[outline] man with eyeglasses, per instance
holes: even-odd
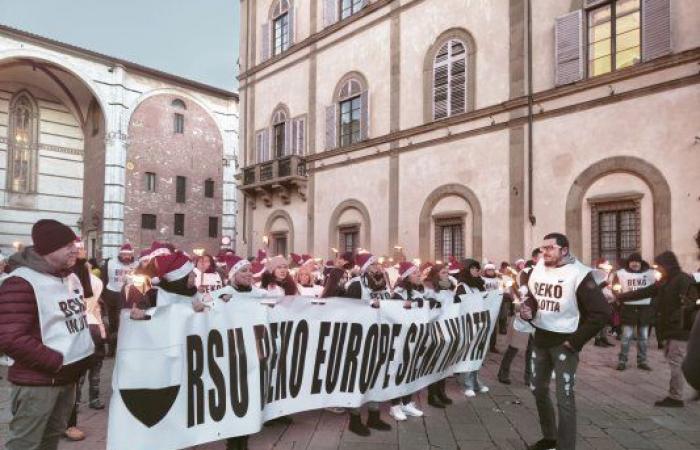
[[[574,450],[576,441],[576,416],[574,390],[576,368],[578,363],[578,354],[587,341],[594,337],[608,321],[612,312],[600,288],[593,278],[591,268],[584,265],[571,254],[567,237],[559,232],[546,235],[540,248],[542,252],[540,260],[529,274],[527,299],[521,308],[521,318],[530,322],[535,328],[533,351],[531,360],[534,394],[544,438],[529,448],[533,450],[557,449],[562,450]],[[549,391],[551,372],[555,372],[558,413],[558,426]]]

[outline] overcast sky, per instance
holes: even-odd
[[[239,28],[239,0],[0,0],[0,23],[47,37],[222,88],[237,91],[238,84],[235,78],[237,71]]]

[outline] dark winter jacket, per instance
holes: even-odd
[[[682,368],[685,377],[687,381],[695,390],[700,391],[700,320],[696,318],[689,336],[686,355]]]
[[[687,341],[689,336],[689,331],[692,326],[696,306],[697,292],[692,278],[681,270],[676,257],[672,252],[668,251],[661,254],[655,258],[656,264],[663,267],[666,274],[662,280],[650,286],[631,292],[619,294],[617,299],[623,302],[637,300],[652,297],[652,303],[656,309],[656,327],[659,338],[663,340],[669,339]]]
[[[90,364],[90,357],[66,366],[63,365],[63,356],[58,352],[44,345],[42,341],[37,305],[37,299],[31,285],[24,279],[10,275],[0,286],[0,351],[14,359],[15,363],[9,368],[8,380],[17,385],[45,386],[74,384]],[[35,253],[32,247],[27,247],[20,253],[13,255],[10,259],[10,266],[14,269],[25,266],[38,272],[59,276],[68,274],[55,273],[42,257]]]

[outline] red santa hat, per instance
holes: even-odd
[[[251,264],[251,270],[253,273],[254,278],[261,278],[265,270],[265,265],[258,261],[253,261]]]
[[[496,270],[496,266],[492,263],[488,263],[484,265],[483,269],[484,271],[489,270]]]
[[[159,256],[171,254],[175,252],[174,248],[171,244],[163,243],[158,241],[154,241],[151,246],[149,254],[149,257],[152,258]]]
[[[251,262],[246,259],[240,257],[235,255],[232,255],[227,258],[227,265],[229,276],[230,277],[244,268],[251,266]]]
[[[139,262],[145,262],[149,260],[150,260],[151,256],[150,255],[151,250],[150,248],[146,248],[146,249],[141,250],[139,254]]]
[[[429,261],[424,261],[419,267],[421,274],[426,275],[434,265],[433,263]]]
[[[400,279],[404,279],[411,275],[419,270],[417,266],[411,262],[405,261],[399,264],[398,270]]]
[[[369,266],[377,262],[377,258],[370,253],[360,253],[355,256],[355,263],[359,266],[362,273],[366,272]]]
[[[453,274],[457,274],[461,270],[462,266],[454,256],[451,256],[449,260],[448,269],[448,273]]]
[[[290,253],[290,257],[291,259],[296,265],[301,266],[304,262],[302,255],[301,255],[294,253]]]
[[[175,253],[162,254],[155,257],[156,269],[157,278],[172,282],[185,277],[194,270],[194,266],[187,255],[181,252],[173,252]]]
[[[267,258],[267,251],[264,249],[259,249],[257,253],[257,258],[258,262],[264,263],[264,262]]]
[[[131,244],[127,242],[122,245],[119,252],[121,254],[133,254],[134,252],[133,248]]]

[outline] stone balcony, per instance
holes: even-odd
[[[306,200],[307,177],[306,162],[304,158],[298,155],[291,155],[244,167],[238,177],[241,182],[239,187],[252,201],[254,209],[259,198],[268,207],[272,207],[274,195],[278,194],[284,205],[290,203],[292,194],[296,191],[302,201]]]

